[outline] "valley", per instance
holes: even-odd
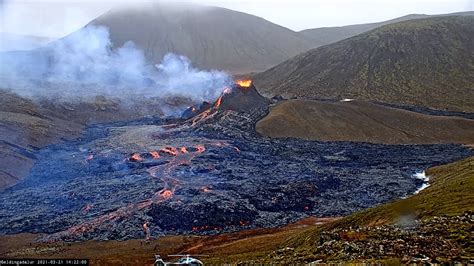
[[[81,139],[45,147],[37,153],[38,160],[24,182],[2,192],[2,223],[9,224],[8,230],[3,229],[0,233],[49,233],[43,241],[112,240],[123,240],[142,237],[142,224],[149,222],[151,231],[166,235],[173,234],[213,234],[252,228],[264,228],[282,226],[309,216],[328,217],[341,216],[412,194],[423,185],[423,181],[413,176],[431,166],[455,161],[472,155],[472,150],[458,145],[393,145],[359,144],[348,142],[316,142],[293,139],[272,139],[259,136],[252,127],[266,112],[265,108],[237,112],[226,108],[228,101],[259,95],[246,92],[251,89],[237,86],[228,94],[224,94],[212,107],[187,120],[148,120],[95,125],[88,128]],[[184,220],[174,220],[184,216],[189,217]]]
[[[471,237],[474,221],[474,56],[474,12],[419,13],[376,20],[366,24],[300,29],[287,28],[265,18],[220,6],[207,6],[194,3],[111,3],[106,12],[98,14],[57,38],[38,38],[43,34],[7,34],[0,56],[0,266],[4,259],[45,258],[88,258],[91,265],[168,265],[171,260],[195,260],[181,265],[227,265],[302,265],[359,263],[390,264],[471,264],[474,260]],[[61,26],[68,27],[75,16],[68,13]],[[289,3],[282,19],[300,4]],[[325,19],[349,19],[338,12]],[[282,8],[276,4],[264,12]]]

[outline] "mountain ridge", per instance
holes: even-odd
[[[444,14],[429,15],[425,14],[410,14],[388,20],[379,22],[364,23],[358,24],[347,25],[330,27],[324,27],[312,28],[299,31],[302,34],[308,38],[314,40],[317,47],[325,45],[349,38],[354,36],[377,28],[383,26],[395,23],[400,22],[417,19],[421,19],[434,17],[457,16],[474,16],[474,11],[467,11],[463,12],[459,12]]]
[[[286,97],[330,99],[342,99],[347,98],[397,104],[421,106],[444,110],[474,112],[474,104],[469,99],[474,99],[474,78],[471,74],[474,70],[474,40],[468,36],[474,36],[474,16],[452,16],[413,20],[387,25],[365,33],[331,44],[313,49],[298,55],[264,72],[254,75],[256,86],[266,96],[282,95]]]
[[[247,73],[265,69],[312,47],[311,42],[296,32],[253,15],[218,7],[191,5],[150,4],[144,7],[130,9],[126,11],[118,9],[110,11],[92,21],[89,25],[101,25],[109,28],[111,38],[114,46],[120,46],[124,43],[131,40],[140,48],[144,50],[146,58],[153,63],[159,62],[166,53],[171,52],[188,56],[197,67],[209,69],[221,69],[236,73]],[[148,33],[144,36],[142,32]]]

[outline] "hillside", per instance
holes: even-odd
[[[39,148],[66,140],[80,137],[85,126],[92,123],[122,121],[142,118],[148,115],[153,116],[162,114],[159,107],[162,102],[145,101],[139,101],[135,104],[126,106],[117,101],[108,99],[104,97],[98,97],[88,102],[84,101],[70,102],[56,102],[49,100],[31,100],[20,96],[6,89],[0,89],[0,159],[0,191],[17,183],[27,176],[36,159],[35,153]]]
[[[49,110],[39,106],[31,101],[20,97],[12,93],[0,90],[0,156],[3,160],[0,160],[0,191],[16,183],[26,176],[36,159],[34,153],[39,148],[52,143],[60,141],[62,139],[68,139],[78,137],[82,130],[82,126],[77,123],[71,122]]]
[[[166,53],[171,52],[188,56],[194,64],[201,68],[226,70],[235,73],[246,73],[254,71],[262,71],[312,47],[311,43],[298,33],[255,16],[223,8],[193,5],[156,4],[157,3],[121,10],[112,10],[94,20],[91,24],[107,26],[110,30],[112,42],[116,46],[121,46],[128,41],[133,41],[137,46],[145,51],[146,58],[151,62],[158,63]]]
[[[309,218],[282,228],[274,229],[255,229],[216,236],[167,236],[152,240],[149,245],[144,245],[141,240],[115,241],[93,241],[69,243],[43,243],[34,241],[38,235],[24,234],[0,237],[0,254],[6,257],[36,257],[47,258],[54,257],[58,251],[72,258],[87,256],[97,263],[145,262],[152,263],[153,254],[161,254],[164,258],[168,254],[207,254],[211,256],[203,258],[204,262],[211,264],[236,263],[251,264],[266,264],[278,262],[284,264],[302,264],[318,260],[314,251],[322,246],[331,247],[343,240],[346,244],[340,245],[341,250],[333,249],[330,254],[334,257],[358,252],[357,247],[365,242],[372,241],[374,237],[385,237],[380,244],[386,246],[390,243],[405,243],[399,246],[418,250],[412,246],[414,236],[410,234],[411,230],[401,239],[386,241],[390,237],[397,237],[405,231],[386,225],[399,219],[400,214],[409,210],[422,220],[416,230],[424,230],[425,238],[414,238],[426,245],[420,248],[429,248],[447,244],[441,252],[450,252],[464,248],[464,252],[469,252],[469,223],[465,223],[465,211],[473,211],[474,199],[471,192],[474,188],[474,157],[470,158],[450,164],[431,168],[426,172],[431,178],[430,187],[409,198],[359,212],[341,219],[323,219]],[[332,231],[335,236],[340,236],[339,240],[326,241],[326,245],[319,245],[321,237],[331,237]],[[400,264],[400,259],[377,258],[379,262]],[[361,225],[362,230],[347,230],[351,226],[356,229]],[[432,233],[436,235],[437,240],[433,241]],[[259,245],[259,251],[255,251],[255,245]],[[459,244],[467,245],[461,248]],[[378,244],[375,250],[380,250]],[[370,251],[364,255],[371,255]],[[438,249],[431,252],[440,252]]]
[[[401,216],[410,213],[419,219],[424,219],[436,216],[448,215],[449,216],[460,215],[467,211],[474,212],[474,195],[471,193],[474,189],[474,157],[470,157],[463,160],[449,164],[430,168],[426,172],[426,176],[430,176],[430,186],[419,193],[408,198],[400,200],[356,213],[351,215],[331,224],[331,228],[353,226],[376,225],[397,222]]]
[[[387,25],[369,32],[336,43],[310,50],[255,76],[255,83],[264,95],[282,95],[288,97],[323,98],[338,99],[349,98],[407,105],[415,105],[440,109],[474,112],[474,75],[474,38],[474,16],[444,17],[414,20]]]
[[[448,143],[467,143],[474,144],[474,120],[457,117],[436,116],[423,114],[364,102],[336,102],[301,100],[287,100],[272,108],[268,115],[257,123],[256,129],[260,134],[272,137],[291,137],[311,140],[330,141],[351,141],[394,144]]]
[[[369,31],[382,26],[404,21],[433,17],[438,16],[470,16],[474,15],[474,12],[460,12],[456,13],[437,15],[412,14],[393,19],[381,22],[361,24],[351,25],[336,27],[326,27],[310,29],[300,31],[301,34],[308,38],[313,40],[316,46],[316,47],[332,43],[355,36],[362,33]]]
[[[312,228],[295,235],[286,241],[285,245],[294,247],[297,251],[292,254],[292,258],[286,258],[290,261],[302,261],[314,259],[316,250],[320,251],[323,256],[320,243],[326,241],[327,233],[334,235],[340,233],[347,246],[355,247],[382,237],[386,240],[380,244],[384,245],[403,242],[406,246],[410,240],[406,234],[411,230],[403,230],[404,227],[415,227],[417,231],[422,231],[425,239],[415,236],[418,245],[430,245],[436,239],[435,243],[445,245],[445,249],[440,257],[451,257],[449,261],[453,261],[451,251],[455,250],[463,255],[455,255],[456,260],[467,260],[472,259],[472,248],[469,243],[469,232],[472,228],[472,214],[474,210],[474,198],[471,193],[474,188],[474,157],[466,159],[446,165],[439,166],[428,169],[426,175],[430,177],[430,186],[419,193],[410,197],[359,212],[318,228]],[[360,250],[350,249],[344,254],[342,252],[340,257],[353,253],[360,254],[360,258],[368,257],[371,251],[362,255]],[[400,234],[405,234],[404,240],[396,239],[387,240]],[[331,255],[327,256],[334,258],[338,251],[335,246]],[[424,246],[410,247],[417,250]],[[418,255],[427,255],[418,251]],[[430,250],[435,253],[440,251]]]

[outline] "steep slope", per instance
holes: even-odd
[[[320,228],[313,228],[295,236],[288,242],[304,250],[309,246],[314,245],[322,230],[341,229],[346,229],[351,227],[368,226],[377,226],[399,222],[401,218],[408,215],[418,219],[428,219],[432,217],[445,215],[450,216],[460,215],[467,211],[472,213],[474,210],[474,198],[471,192],[474,188],[474,157],[470,157],[463,160],[449,164],[430,168],[426,171],[426,175],[430,177],[430,186],[419,193],[408,198],[399,200],[355,213]]]
[[[298,33],[255,16],[222,8],[206,6],[174,4],[158,4],[154,3],[123,10],[113,10],[92,21],[91,24],[107,26],[110,30],[112,40],[115,46],[119,46],[128,41],[132,41],[145,51],[146,58],[153,63],[159,62],[166,53],[170,52],[185,55],[191,59],[193,63],[202,68],[227,70],[236,73],[246,73],[257,70],[262,71],[295,55],[312,47],[311,43]]]
[[[351,98],[409,105],[416,105],[441,109],[474,112],[474,75],[474,37],[474,16],[461,17],[444,17],[414,20],[388,25],[360,35],[329,45],[317,48],[301,54],[277,66],[255,76],[255,84],[266,95],[281,95],[289,97],[309,97],[338,99]]]
[[[100,122],[109,122],[130,120],[143,118],[147,116],[154,116],[161,115],[160,104],[152,101],[139,101],[133,105],[123,105],[116,101],[102,97],[98,97],[89,102],[84,101],[70,102],[56,102],[49,100],[33,100],[22,97],[6,89],[0,89],[0,191],[17,183],[27,176],[36,159],[36,152],[39,148],[65,140],[79,138],[83,132],[85,125]]]
[[[474,12],[459,12],[456,13],[437,15],[412,14],[397,18],[381,22],[373,23],[351,25],[336,27],[326,27],[310,29],[300,31],[301,34],[308,38],[313,40],[316,46],[316,47],[336,42],[374,29],[382,26],[409,20],[426,18],[438,16],[470,16],[474,15]]]
[[[27,175],[35,160],[34,152],[39,148],[52,143],[60,141],[62,139],[68,139],[78,137],[82,130],[82,125],[69,121],[49,110],[41,107],[31,101],[5,91],[0,91],[0,159],[0,191],[16,183]]]
[[[474,144],[474,120],[457,117],[435,116],[422,114],[405,110],[387,107],[366,102],[331,102],[304,100],[288,100],[272,108],[269,114],[257,123],[256,130],[261,134],[272,137],[292,137],[312,140],[333,141],[355,141],[392,144],[450,143],[465,143]]]

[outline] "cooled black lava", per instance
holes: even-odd
[[[23,232],[48,233],[46,240],[119,239],[140,238],[144,236],[142,224],[149,220],[152,235],[183,233],[213,233],[256,227],[271,227],[283,225],[309,215],[326,216],[340,216],[411,194],[422,185],[422,181],[411,177],[415,173],[431,166],[450,162],[472,155],[473,151],[458,145],[383,145],[343,142],[320,142],[291,139],[274,140],[258,136],[253,129],[253,122],[265,112],[260,110],[247,115],[230,111],[217,115],[199,126],[151,136],[155,144],[164,146],[172,144],[178,148],[183,146],[189,154],[177,159],[172,155],[162,152],[159,159],[154,159],[144,150],[135,151],[142,157],[142,161],[130,160],[131,152],[112,148],[102,143],[109,137],[108,128],[145,124],[143,120],[121,125],[97,125],[90,127],[84,139],[50,146],[39,151],[37,162],[27,180],[0,194],[0,234],[10,234]],[[199,147],[191,143],[199,143],[206,149],[198,154]],[[150,174],[154,168],[156,177]],[[165,166],[174,163],[173,167]]]

